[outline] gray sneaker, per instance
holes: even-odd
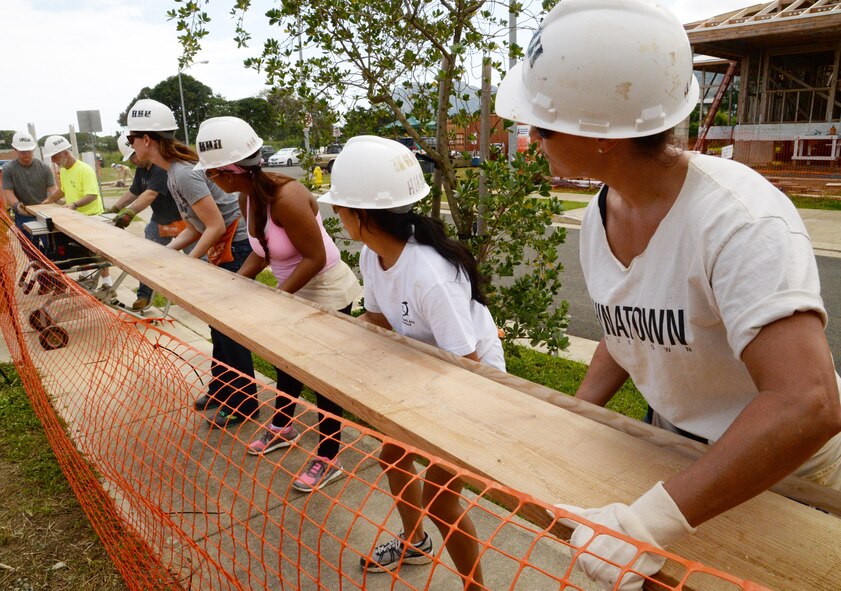
[[[402,537],[404,535],[401,531],[401,537],[395,538],[388,542],[377,546],[370,557],[360,557],[360,565],[368,572],[385,572],[393,570],[402,564],[419,565],[429,564],[432,560],[433,546],[429,533],[425,533],[423,540],[415,544],[406,544]]]

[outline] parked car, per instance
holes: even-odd
[[[268,166],[292,166],[300,163],[300,148],[282,148],[274,153],[268,160]]]
[[[315,160],[315,164],[329,173],[332,172],[333,162],[336,158],[343,148],[343,144],[336,143],[328,146],[323,152],[316,155]]]
[[[267,161],[276,151],[272,146],[268,145],[263,145],[260,149],[261,155],[263,159]]]
[[[396,141],[409,148],[418,160],[424,173],[429,174],[433,173],[435,166],[434,162],[430,157],[418,144],[413,138],[409,137],[396,138]],[[423,138],[426,140],[435,138]]]

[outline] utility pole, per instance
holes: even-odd
[[[486,54],[483,58],[482,71],[482,82],[480,114],[480,161],[483,165],[488,159],[490,154],[490,115],[491,81],[491,59]],[[488,197],[487,174],[484,169],[480,171],[479,184],[479,198],[477,228],[477,235],[482,236],[487,233],[487,207]]]
[[[509,70],[516,65],[516,61],[514,57],[514,48],[517,42],[517,14],[512,9],[513,5],[516,4],[515,0],[509,0],[509,53],[508,68]],[[508,159],[510,163],[516,155],[517,151],[518,132],[517,127],[518,122],[514,121],[508,131]]]

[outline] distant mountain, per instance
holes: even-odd
[[[457,81],[454,84],[454,92],[450,99],[450,108],[448,112],[448,116],[454,116],[461,110],[465,110],[470,113],[478,113],[481,107],[480,89],[463,82]],[[402,101],[402,111],[407,114],[413,112],[413,102],[412,97],[417,94],[417,86],[413,89],[408,89],[401,87],[395,88],[392,94],[393,98]],[[492,87],[491,92],[495,94],[496,88]],[[461,95],[466,95],[466,101]]]

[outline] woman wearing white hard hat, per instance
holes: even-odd
[[[352,137],[333,164],[331,189],[318,202],[332,204],[350,237],[364,243],[359,262],[363,280],[366,312],[361,319],[504,371],[505,363],[497,328],[486,305],[476,261],[462,244],[448,237],[441,223],[413,211],[413,204],[430,193],[419,164],[412,152],[400,143],[373,136]],[[380,457],[393,494],[397,496],[403,531],[400,537],[378,546],[370,557],[361,559],[361,565],[371,572],[391,571],[402,564],[427,564],[432,554],[432,541],[423,528],[422,517],[427,511],[445,539],[448,551],[468,589],[484,589],[474,526],[458,501],[462,482],[436,464],[428,467],[422,488],[414,469],[414,456],[401,447],[384,444]]]
[[[826,321],[814,255],[806,229],[791,202],[754,171],[736,162],[683,151],[672,142],[671,129],[688,117],[698,102],[698,85],[692,70],[692,50],[680,21],[652,0],[564,0],[551,10],[529,46],[525,61],[506,74],[495,100],[499,116],[532,125],[532,140],[539,142],[554,175],[595,177],[605,184],[586,212],[581,229],[580,255],[587,286],[604,334],[577,397],[604,406],[629,375],[650,404],[656,424],[714,443],[706,455],[629,505],[618,503],[599,509],[567,508],[576,513],[661,548],[694,531],[696,526],[760,493],[791,472],[835,488],[841,488],[841,408],[836,374],[823,329]],[[627,544],[602,536],[587,550],[623,564],[635,556]],[[618,569],[588,554],[580,562],[589,574],[610,585],[617,577]],[[645,553],[635,565],[642,574],[659,571],[665,559]],[[639,576],[625,575],[620,589],[637,589],[643,584]],[[578,546],[587,541],[593,530],[578,526],[572,540]]]
[[[210,180],[203,170],[193,169],[199,158],[192,149],[174,139],[177,124],[171,109],[153,99],[141,99],[130,108],[127,117],[128,138],[139,160],[151,162],[167,171],[167,184],[186,226],[166,247],[180,251],[192,245],[189,256],[196,258],[206,257],[211,263],[235,273],[252,252],[236,196],[225,192]],[[211,366],[213,378],[208,387],[208,393],[195,401],[196,410],[219,410],[208,415],[207,419],[211,426],[221,428],[234,426],[259,413],[251,352],[225,335],[211,327],[213,358],[250,377],[244,378],[216,363]]]
[[[196,137],[200,161],[196,168],[206,170],[208,177],[226,191],[240,194],[240,208],[246,213],[246,224],[253,251],[238,273],[252,279],[268,265],[277,280],[278,289],[347,314],[361,291],[358,281],[352,270],[341,260],[339,251],[325,229],[316,203],[308,189],[291,177],[263,172],[260,161],[262,141],[247,122],[235,117],[217,117],[203,122]],[[316,392],[319,415],[319,446],[315,455],[291,485],[304,493],[318,490],[342,474],[341,465],[337,457],[340,445],[342,407]],[[296,399],[302,391],[303,383],[276,367],[277,389],[288,395],[275,397],[276,412],[267,426],[247,448],[248,453],[259,455],[290,446],[301,434],[292,424]]]

